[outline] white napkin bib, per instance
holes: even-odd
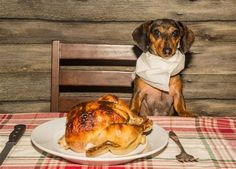
[[[171,57],[167,59],[162,58],[158,56],[154,55],[149,52],[143,53],[137,60],[135,73],[147,83],[152,86],[161,90],[168,91],[169,91],[169,83],[170,77],[177,74],[184,69],[185,61],[185,55],[183,55],[178,49],[175,54]]]

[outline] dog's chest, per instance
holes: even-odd
[[[144,97],[141,106],[141,115],[143,111],[147,115],[170,115],[170,111],[173,101],[173,97],[171,96],[167,93],[157,90],[148,89],[143,92],[146,92],[142,94],[144,94]]]

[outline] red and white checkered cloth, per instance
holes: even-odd
[[[71,169],[75,168],[84,169],[127,169],[125,168],[134,169],[159,168],[163,169],[167,168],[174,169],[179,168],[194,169],[198,168],[199,169],[205,168],[209,169],[216,168],[236,168],[236,117],[205,117],[193,118],[158,116],[150,117],[154,122],[168,131],[171,130],[175,131],[187,152],[199,158],[199,162],[181,163],[176,160],[175,157],[180,151],[176,144],[170,139],[167,148],[157,156],[140,159],[124,164],[113,166],[89,166],[72,163],[61,158],[53,156],[34,147],[31,142],[30,137],[32,130],[37,126],[47,121],[57,118],[65,116],[65,113],[57,113],[30,113],[0,114],[0,151],[2,150],[14,125],[21,123],[27,125],[27,129],[24,135],[15,147],[11,151],[6,159],[0,168],[17,169],[28,169],[32,168],[39,169],[54,168],[58,169],[63,168]]]

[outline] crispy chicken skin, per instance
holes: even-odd
[[[72,110],[68,112],[67,116],[65,136],[59,140],[59,144],[65,148],[69,148],[76,152],[86,152],[86,156],[96,156],[104,153],[110,151],[115,154],[124,154],[128,153],[136,148],[140,144],[144,144],[146,139],[144,132],[150,131],[152,128],[152,121],[144,117],[139,116],[130,111],[130,110],[124,101],[113,95],[108,94],[101,97],[96,100],[83,103],[79,104],[71,109]]]

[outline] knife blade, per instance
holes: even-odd
[[[14,129],[9,136],[9,138],[4,148],[0,154],[0,166],[1,166],[3,162],[14,145],[16,145],[19,140],[24,133],[26,129],[26,125],[22,124],[18,124],[20,125],[16,125],[15,124]]]

